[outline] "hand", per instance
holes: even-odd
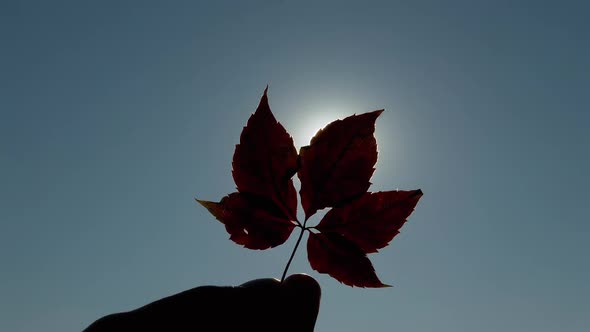
[[[287,278],[281,283],[276,279],[261,279],[253,280],[236,287],[228,286],[201,286],[161,299],[129,312],[112,314],[99,319],[86,328],[83,332],[151,331],[164,331],[168,332],[187,331],[283,331],[303,332],[313,331],[319,310],[321,290],[316,280],[310,276],[303,274],[296,274]]]

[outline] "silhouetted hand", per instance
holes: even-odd
[[[316,280],[310,276],[303,274],[295,274],[285,279],[283,283],[271,278],[253,280],[236,287],[228,286],[201,286],[164,298],[128,312],[112,314],[99,319],[86,328],[83,332],[152,331],[165,331],[169,332],[186,331],[295,331],[300,332],[313,331],[319,310],[321,290]]]

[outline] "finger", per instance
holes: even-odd
[[[279,287],[281,283],[279,279],[273,278],[260,278],[262,279],[257,279],[251,280],[242,284],[238,287],[254,288],[263,289],[271,289]]]
[[[319,284],[311,277],[306,275],[293,275],[282,283],[278,280],[269,278],[253,280],[236,287],[212,286],[201,286],[167,297],[131,311],[105,316],[89,326],[84,332],[119,331],[184,331],[217,330],[274,331],[278,330],[304,332],[313,330],[319,310],[320,294]]]
[[[315,279],[308,275],[304,274],[296,274],[286,278],[282,285],[285,303],[291,303],[291,307],[298,321],[296,322],[294,331],[313,331],[319,313],[321,296],[321,289],[319,284]]]
[[[276,279],[259,279],[250,281],[239,286],[245,291],[240,295],[251,300],[242,310],[245,317],[262,317],[262,321],[253,326],[258,330],[271,331],[313,331],[319,311],[321,292],[320,286],[314,278],[305,274],[296,274],[286,278],[283,283]],[[246,322],[253,319],[246,318]]]
[[[200,331],[205,329],[212,324],[220,325],[220,330],[231,328],[235,321],[226,317],[236,310],[237,303],[231,300],[235,297],[234,287],[216,286],[200,286],[153,302],[134,310],[114,314],[103,317],[91,324],[84,332],[151,331],[165,331],[169,332],[184,331]]]

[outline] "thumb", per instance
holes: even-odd
[[[285,279],[282,286],[284,296],[286,303],[291,303],[292,312],[296,313],[296,317],[300,320],[298,331],[313,331],[319,312],[321,296],[321,289],[319,284],[315,279],[308,275],[304,274],[294,274]]]
[[[247,316],[259,316],[267,318],[261,325],[272,329],[269,330],[294,331],[300,332],[305,331],[313,331],[319,311],[321,295],[321,289],[319,283],[312,277],[306,274],[295,274],[288,277],[282,282],[276,279],[269,278],[252,280],[239,286],[244,292],[244,297],[256,300],[250,302],[250,304],[255,306],[248,311]]]

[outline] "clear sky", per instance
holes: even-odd
[[[590,175],[590,35],[589,6],[586,1],[398,1],[371,2],[269,1],[3,1],[0,7],[0,331],[79,331],[102,315],[130,309],[198,285],[236,285],[255,278],[280,276],[297,236],[275,249],[253,252],[230,242],[224,227],[193,199],[217,200],[234,189],[230,161],[241,131],[268,83],[271,110],[294,137],[296,146],[306,145],[314,130],[339,117],[385,108],[375,127],[380,154],[370,190],[423,189],[424,196],[400,234],[388,247],[370,257],[382,282],[395,286],[387,289],[353,289],[310,269],[304,246],[298,252],[289,273],[304,272],[316,277],[324,290],[316,331],[492,332],[503,331],[588,331],[590,324]]]

